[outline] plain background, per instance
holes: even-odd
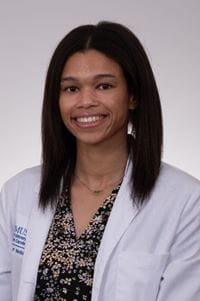
[[[23,1],[0,0],[0,80],[1,84],[0,95],[0,137],[1,141],[0,156],[0,185],[13,175],[23,169],[40,163],[41,144],[40,137],[40,122],[43,91],[46,72],[51,55],[57,44],[70,30],[76,26],[88,23],[96,23],[101,20],[107,20],[120,22],[128,26],[139,38],[143,44],[150,59],[160,93],[163,113],[165,135],[164,136],[164,149],[163,160],[168,162],[186,171],[196,177],[200,179],[200,121],[199,117],[200,111],[200,0],[154,0],[126,0],[76,1],[61,0]]]

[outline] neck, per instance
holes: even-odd
[[[77,144],[77,158],[75,170],[75,176],[77,175],[80,179],[84,180],[87,184],[93,187],[97,185],[103,185],[115,182],[122,179],[126,165],[127,160],[128,156],[128,148],[127,141],[122,141],[124,142],[112,144],[104,143],[104,145],[95,145]]]

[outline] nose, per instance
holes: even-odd
[[[93,90],[88,88],[86,89],[82,89],[79,94],[79,97],[77,105],[78,108],[85,108],[94,107],[98,105],[98,101],[96,96]]]

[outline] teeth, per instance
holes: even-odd
[[[90,123],[95,122],[100,120],[100,116],[90,116],[88,117],[81,117],[77,118],[77,121],[83,123]]]

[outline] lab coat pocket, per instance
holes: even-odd
[[[162,279],[162,275],[166,265],[169,255],[167,254],[138,253],[133,252],[123,252],[119,255],[118,266],[117,284],[116,293],[116,301],[131,301],[135,300],[140,301],[156,301]]]

